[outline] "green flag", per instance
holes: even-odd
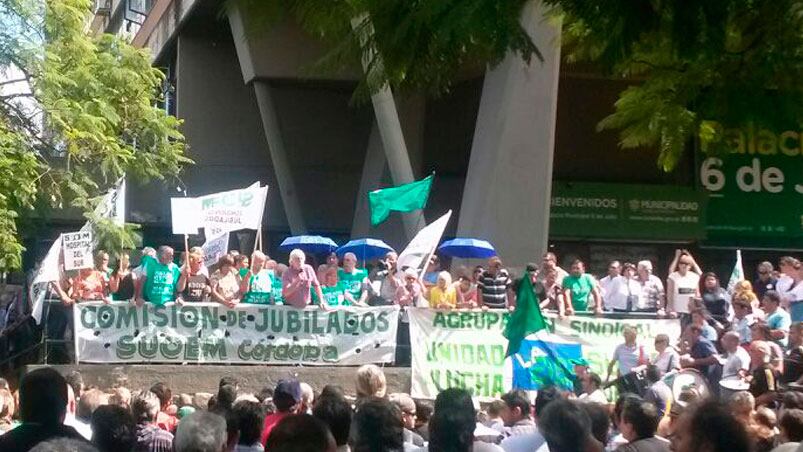
[[[386,220],[389,215],[390,211],[407,212],[419,209],[423,209],[426,205],[430,191],[433,179],[433,174],[424,179],[403,185],[388,188],[375,190],[368,193],[371,216],[371,222],[372,226],[376,226]]]
[[[507,356],[517,353],[522,342],[525,337],[531,334],[547,328],[546,323],[540,309],[539,300],[536,298],[529,273],[525,273],[518,288],[516,307],[509,319],[503,333],[504,337],[508,339],[508,347],[506,355]]]

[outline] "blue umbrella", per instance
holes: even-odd
[[[347,252],[351,252],[355,254],[359,260],[364,261],[383,256],[394,249],[381,240],[368,238],[362,239],[352,240],[336,250],[337,255],[341,257]]]
[[[281,244],[279,248],[283,251],[289,252],[290,251],[297,248],[307,253],[314,254],[320,254],[329,253],[338,248],[338,246],[331,238],[315,235],[303,235],[297,236],[287,237]]]
[[[445,242],[438,248],[439,252],[447,256],[462,258],[488,258],[497,255],[494,247],[488,241],[472,238],[456,238]]]

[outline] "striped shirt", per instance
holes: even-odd
[[[511,286],[512,282],[506,269],[501,269],[493,276],[487,271],[483,272],[479,279],[477,284],[482,296],[482,303],[489,308],[505,308],[507,305],[507,289]]]

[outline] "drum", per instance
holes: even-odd
[[[749,390],[750,384],[741,379],[735,378],[737,379],[732,379],[722,380],[719,382],[720,388],[720,399],[723,401],[728,401],[735,393]]]
[[[619,394],[628,393],[636,394],[643,397],[649,385],[643,374],[639,372],[631,372],[621,376],[616,382],[616,386]]]
[[[707,382],[702,374],[696,369],[687,368],[671,374],[667,374],[664,378],[664,382],[672,389],[673,399],[677,402],[683,390],[691,388],[695,389],[699,394],[701,398],[707,398],[712,394]]]

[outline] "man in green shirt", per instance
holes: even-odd
[[[355,253],[346,253],[343,258],[343,267],[338,270],[338,279],[340,283],[345,289],[345,297],[351,304],[360,305],[364,305],[368,294],[366,288],[369,283],[367,270],[356,267],[357,259]]]
[[[279,264],[274,260],[270,259],[266,265],[270,272],[271,276],[272,289],[273,303],[276,305],[284,305],[284,300],[282,292],[282,273],[287,270],[287,266],[283,264]]]
[[[589,310],[589,305],[588,300],[591,295],[594,300],[594,304],[593,308],[596,314],[602,314],[602,305],[599,291],[596,280],[590,275],[585,273],[584,263],[579,260],[575,260],[572,264],[570,274],[564,278],[561,285],[564,290],[564,299],[571,302],[565,311],[569,315],[573,315],[575,311],[585,311]]]
[[[328,267],[324,273],[324,282],[321,286],[321,291],[324,299],[328,306],[332,307],[343,306],[351,306],[352,304],[345,296],[346,291],[343,285],[338,280],[338,267]],[[312,290],[313,303],[318,304],[320,303],[316,291]]]
[[[266,255],[260,251],[254,251],[251,258],[251,267],[243,277],[241,285],[241,290],[243,294],[242,302],[252,304],[272,304],[272,283],[271,272],[265,266],[267,259]]]
[[[174,250],[168,246],[161,246],[157,253],[157,259],[144,261],[143,273],[141,277],[143,281],[137,284],[137,305],[141,306],[147,301],[156,305],[160,306],[175,300],[176,290],[177,285],[180,275],[180,268],[173,262],[174,254]]]

